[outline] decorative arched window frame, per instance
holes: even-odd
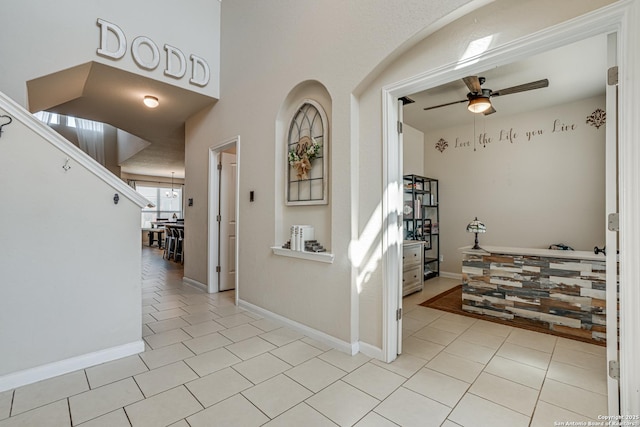
[[[304,99],[295,110],[289,125],[286,141],[285,162],[286,166],[285,197],[285,202],[288,206],[328,204],[329,164],[329,127],[326,113],[319,103],[311,99]],[[306,155],[308,162],[304,161]]]

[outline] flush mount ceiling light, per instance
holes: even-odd
[[[151,108],[155,108],[159,105],[159,101],[157,97],[148,95],[146,95],[143,100],[144,104],[148,107]]]

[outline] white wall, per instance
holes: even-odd
[[[603,247],[605,236],[605,182],[604,177],[605,125],[598,129],[586,123],[586,117],[599,108],[605,110],[605,97],[597,97],[518,115],[499,113],[486,117],[477,123],[476,138],[483,132],[492,142],[483,145],[477,144],[474,152],[474,134],[473,121],[467,126],[438,130],[425,136],[425,175],[440,179],[440,208],[441,252],[444,256],[441,271],[461,274],[461,255],[458,248],[473,244],[474,235],[466,232],[466,225],[477,216],[487,227],[487,233],[479,235],[480,244],[529,248],[545,248],[554,243],[564,243],[578,250],[593,250],[593,246]],[[434,146],[441,138],[448,142],[447,148],[441,152]],[[536,132],[530,138],[526,132]],[[507,138],[510,133],[513,137],[512,142]]]
[[[425,146],[424,133],[406,124],[403,125],[403,175],[412,174],[425,176],[424,160]]]
[[[85,354],[134,343],[138,351],[142,350],[140,313],[140,208],[121,196],[118,206],[113,203],[114,189],[72,162],[70,171],[63,174],[64,154],[24,130],[15,122],[2,134],[0,163],[2,182],[14,184],[6,190],[8,203],[0,212],[3,222],[12,226],[0,229],[0,267],[7,272],[0,288],[0,338],[1,343],[0,361],[0,383],[5,384],[6,375],[27,369],[46,374],[58,373],[51,364],[77,357],[92,361],[116,356],[112,352],[87,359]],[[160,0],[152,3],[117,0],[106,2],[86,2],[64,0],[54,3],[42,0],[26,2],[5,2],[0,17],[0,76],[0,91],[25,108],[28,104],[26,81],[94,61],[216,98],[219,94],[219,32],[220,2],[195,0],[184,6],[168,0]],[[211,81],[203,88],[189,83],[190,72],[180,80],[164,75],[166,59],[163,47],[165,43],[177,47],[186,55],[194,54],[206,59],[211,69]],[[127,53],[123,58],[115,61],[96,54],[100,44],[98,17],[113,23],[123,30],[127,39]],[[137,36],[148,36],[160,49],[160,65],[153,71],[141,70],[131,56],[131,43]],[[116,152],[108,159],[116,161]]]
[[[141,330],[141,280],[139,226],[140,207],[73,159],[69,162],[70,170],[63,170],[68,155],[49,143],[12,114],[14,123],[4,128],[0,145],[0,182],[4,182],[5,203],[0,213],[4,226],[0,228],[0,265],[4,275],[0,289],[0,335],[0,390],[7,385],[11,388],[27,378],[38,379],[61,373],[60,363],[74,359],[66,368],[84,367],[77,359],[96,361],[88,355],[98,352],[110,352],[112,359],[121,347],[142,351]],[[113,204],[114,193],[120,193],[119,204]],[[36,119],[25,113],[25,117],[43,127]],[[72,144],[60,138],[63,143],[75,148]]]
[[[179,6],[170,0],[159,0],[152,3],[117,0],[106,2],[80,2],[76,0],[61,0],[54,3],[43,0],[24,2],[12,1],[4,3],[0,19],[0,37],[7,42],[0,45],[0,73],[3,77],[0,83],[0,90],[23,106],[27,105],[26,81],[92,61],[102,63],[213,97],[219,98],[219,1],[193,0],[186,5]],[[166,57],[163,47],[165,43],[174,46],[187,55],[194,54],[204,58],[211,68],[211,82],[203,88],[189,84],[190,68],[185,77],[179,80],[164,75]],[[111,60],[95,53],[100,46],[100,29],[97,23],[98,17],[117,25],[125,34],[128,44],[126,56],[119,60]],[[161,60],[160,65],[153,71],[142,70],[134,61],[131,52],[131,43],[137,36],[147,36],[159,47]]]

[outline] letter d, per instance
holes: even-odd
[[[191,84],[203,87],[209,83],[210,75],[210,71],[208,63],[202,58],[192,54],[191,53],[190,58],[192,62],[192,77],[189,81]],[[201,77],[197,76],[197,71],[200,65],[203,73]]]
[[[97,54],[103,56],[114,59],[120,59],[125,55],[127,46],[126,42],[126,38],[123,31],[116,25],[98,18],[97,23],[100,27],[100,48],[97,49]],[[110,51],[108,47],[108,35],[110,31],[114,35],[115,35],[117,43],[117,49],[114,51]]]

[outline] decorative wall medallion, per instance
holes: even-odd
[[[438,141],[436,144],[436,149],[437,149],[442,153],[448,146],[448,142],[442,138],[438,140]]]
[[[586,122],[586,123],[599,129],[599,127],[605,124],[606,122],[606,113],[604,110],[600,109],[596,109],[592,114],[587,117]]]

